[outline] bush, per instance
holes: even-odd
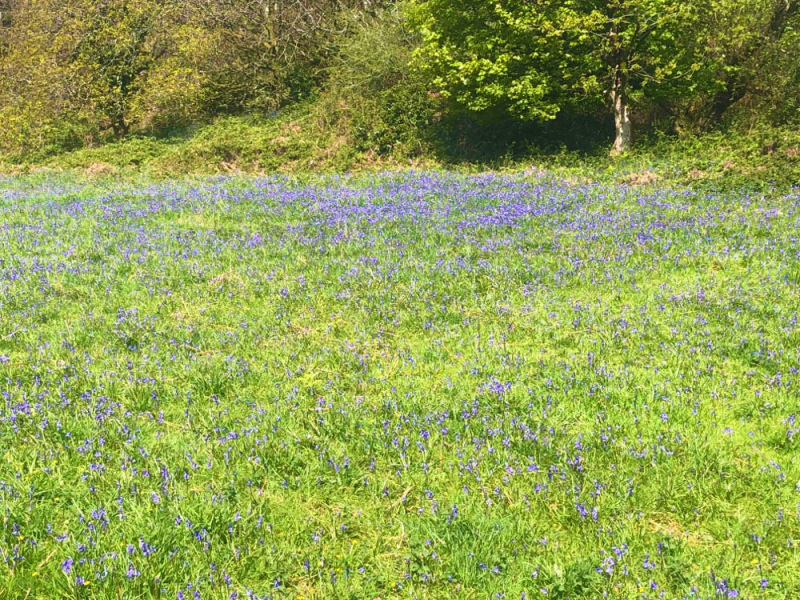
[[[317,104],[318,126],[323,129],[332,129],[351,138],[354,148],[360,152],[373,152],[379,155],[417,156],[430,147],[429,138],[431,127],[436,118],[437,102],[429,95],[424,78],[408,66],[418,37],[408,30],[401,7],[394,6],[369,17],[359,14],[351,15],[356,22],[351,35],[341,40],[338,53],[332,62],[322,96]]]

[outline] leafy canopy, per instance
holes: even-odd
[[[415,65],[429,74],[434,85],[443,96],[462,108],[479,112],[499,110],[523,120],[548,120],[567,107],[580,110],[597,108],[605,103],[615,71],[622,68],[629,80],[633,99],[644,102],[694,90],[709,80],[713,60],[703,48],[702,18],[707,1],[665,0],[413,0],[409,8],[410,23],[421,33],[422,43],[415,56]]]

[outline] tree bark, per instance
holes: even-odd
[[[627,93],[628,78],[622,65],[617,65],[615,72],[611,95],[614,113],[616,134],[614,144],[611,151],[611,155],[617,155],[625,153],[630,148],[632,141],[632,126]]]

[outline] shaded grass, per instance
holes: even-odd
[[[368,123],[369,115],[351,115],[324,94],[321,98],[272,117],[223,117],[209,123],[171,132],[168,136],[139,136],[93,148],[81,149],[19,165],[6,165],[6,172],[27,172],[46,169],[77,171],[92,176],[167,178],[192,174],[259,174],[282,173],[306,176],[318,173],[374,172],[412,167],[456,169],[474,173],[490,169],[507,172],[529,169],[549,171],[576,181],[601,181],[639,186],[655,184],[721,191],[789,189],[800,184],[800,138],[793,127],[761,127],[751,131],[732,130],[685,137],[654,135],[640,141],[630,153],[617,159],[607,156],[609,141],[605,124],[584,121],[535,126],[498,136],[496,127],[451,119],[432,123],[403,135],[415,137],[403,144],[384,146],[370,143],[372,134],[353,127],[353,119]]]

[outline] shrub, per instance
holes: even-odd
[[[352,34],[341,40],[338,52],[328,72],[326,84],[317,108],[318,125],[322,128],[331,128],[351,138],[356,151],[374,152],[380,155],[397,154],[407,156],[419,155],[429,146],[428,136],[436,117],[436,100],[428,94],[425,78],[408,66],[418,37],[408,29],[402,9],[394,6],[369,17],[359,14],[350,15],[356,21]]]

